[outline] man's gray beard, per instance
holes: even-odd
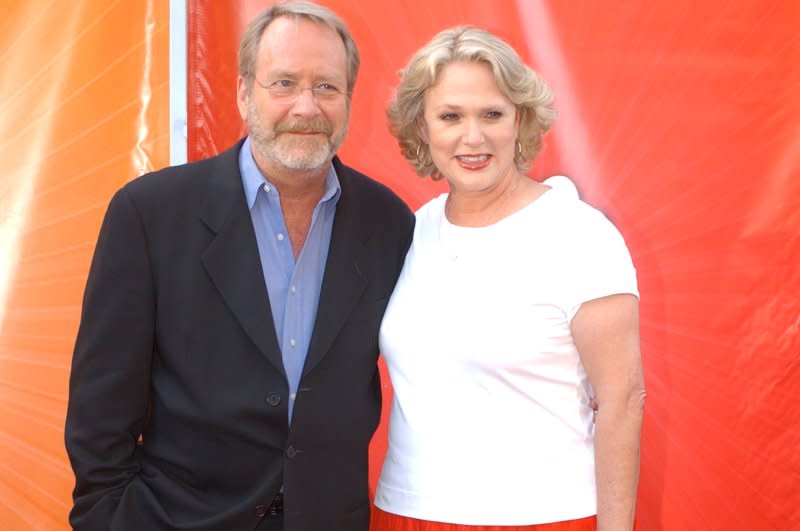
[[[284,134],[268,129],[263,123],[252,98],[248,104],[248,110],[246,120],[249,135],[257,152],[277,166],[292,170],[312,170],[320,168],[329,163],[343,142],[348,129],[347,123],[339,136],[325,137],[325,144],[320,146],[320,137],[300,138],[285,135],[283,139],[279,138]],[[279,142],[285,142],[282,147]]]

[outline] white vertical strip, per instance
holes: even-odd
[[[186,0],[170,0],[170,112],[170,161],[172,165],[185,163],[187,159],[187,37],[187,15]]]

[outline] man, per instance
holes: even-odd
[[[380,383],[376,365],[378,327],[413,233],[413,215],[391,191],[342,164],[335,155],[347,132],[350,99],[359,64],[357,50],[343,22],[327,8],[295,1],[277,5],[261,13],[247,28],[240,45],[238,105],[250,136],[220,156],[143,176],[122,188],[112,199],[99,238],[87,286],[71,376],[65,441],[76,477],[71,524],[77,529],[151,530],[170,529],[204,530],[279,529],[294,531],[355,531],[369,528],[368,445],[380,417]]]

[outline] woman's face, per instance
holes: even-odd
[[[452,62],[441,69],[437,83],[426,91],[422,130],[423,139],[428,143],[434,164],[450,185],[451,192],[477,194],[489,192],[515,178],[518,174],[514,161],[517,126],[516,107],[500,90],[488,65],[477,62]]]

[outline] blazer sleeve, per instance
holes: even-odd
[[[105,529],[109,527],[123,491],[139,470],[135,454],[147,413],[151,367],[154,345],[155,300],[153,279],[143,223],[127,191],[123,188],[113,197],[105,216],[95,250],[84,296],[80,325],[72,361],[65,435],[66,448],[76,478],[70,522],[75,529]]]

